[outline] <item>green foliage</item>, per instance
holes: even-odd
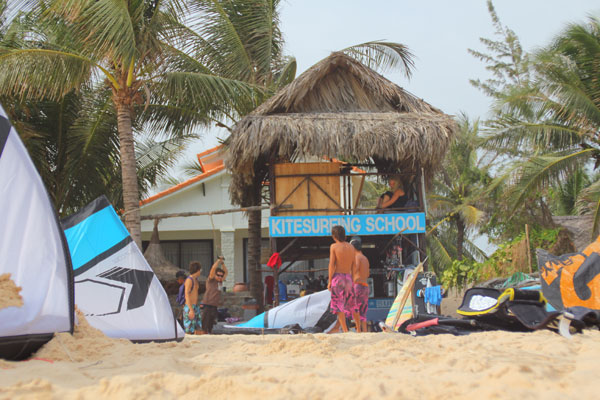
[[[534,230],[530,231],[530,243],[532,249],[539,248],[546,248],[550,247],[556,242],[560,229],[556,228],[554,229],[550,229]]]
[[[444,159],[442,166],[434,177],[433,189],[428,196],[431,225],[431,236],[430,252],[435,265],[440,269],[448,268],[453,258],[461,259],[465,257],[480,260],[483,253],[469,239],[469,235],[476,231],[484,219],[484,198],[486,185],[490,181],[489,170],[478,153],[479,131],[478,119],[472,123],[464,113],[458,118],[459,132]]]
[[[522,271],[525,267],[524,265],[515,265],[523,260],[514,260],[515,250],[523,249],[523,244],[525,240],[525,233],[524,232],[511,240],[500,244],[497,250],[486,260],[482,262],[477,262],[473,260],[453,260],[451,264],[441,272],[441,282],[445,288],[453,287],[461,289],[471,284],[484,281],[495,278],[509,276],[516,272]],[[532,266],[535,271],[537,263],[535,253],[535,248],[551,248],[556,242],[558,237],[559,229],[534,229],[530,231],[530,248],[532,259]]]
[[[365,179],[359,202],[359,208],[376,208],[379,197],[389,188],[385,184],[370,176],[367,176]]]
[[[510,213],[523,206],[529,198],[536,194],[544,196],[544,201],[551,204],[550,209],[556,212],[569,214],[575,211],[576,198],[586,184],[582,172],[594,164],[598,168],[600,155],[600,143],[596,134],[599,128],[600,114],[600,85],[596,78],[600,73],[600,20],[591,17],[588,22],[571,25],[555,38],[553,43],[535,54],[533,59],[531,80],[516,87],[505,87],[502,97],[496,106],[496,116],[490,124],[493,130],[487,145],[497,147],[506,154],[512,153],[516,155],[502,172],[497,181],[507,181],[506,197],[510,199]]]
[[[500,244],[498,249],[482,264],[481,269],[480,279],[484,280],[511,275],[515,272],[524,270],[526,265],[517,265],[524,262],[524,258],[525,254],[521,254],[522,259],[514,259],[515,255],[515,250],[524,249],[523,245],[525,242],[525,232],[522,232],[511,240],[504,243]],[[535,248],[541,248],[548,249],[556,243],[560,229],[546,229],[534,228],[529,231],[530,246],[529,250],[532,258],[532,269],[537,271],[537,262]]]
[[[590,177],[583,168],[578,168],[573,174],[569,176],[565,182],[561,182],[557,187],[552,187],[549,189],[550,205],[554,216],[555,215],[577,215],[577,204],[584,191],[591,183]]]
[[[456,288],[461,289],[479,280],[479,276],[482,265],[482,263],[475,262],[474,260],[465,259],[463,260],[453,260],[452,264],[442,272],[440,280],[442,285],[446,288]]]
[[[484,81],[478,79],[469,81],[473,86],[481,90],[487,95],[493,98],[502,98],[507,87],[520,85],[529,79],[529,54],[523,50],[519,39],[515,32],[506,26],[503,26],[494,8],[492,1],[488,0],[487,3],[488,9],[496,35],[501,40],[494,40],[486,38],[480,38],[480,42],[486,47],[487,52],[483,52],[472,49],[468,49],[469,53],[486,64],[486,69],[492,73],[493,77]]]
[[[600,219],[600,204],[594,179],[589,180],[584,172],[600,166],[600,143],[597,135],[600,118],[600,85],[598,79],[600,63],[600,20],[591,16],[586,23],[571,24],[548,45],[535,53],[529,54],[524,51],[516,34],[501,23],[492,3],[488,0],[488,7],[498,40],[480,39],[486,48],[485,52],[469,50],[471,54],[486,64],[486,68],[494,76],[484,81],[474,80],[470,82],[494,100],[493,118],[485,122],[486,133],[481,147],[496,154],[495,177],[487,189],[499,193],[484,231],[497,241],[505,241],[514,237],[525,223],[540,227],[552,227],[552,215],[571,215],[579,213],[595,213],[595,225]]]

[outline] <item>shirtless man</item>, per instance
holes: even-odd
[[[353,283],[352,278],[355,268],[355,254],[353,246],[346,242],[345,229],[341,226],[337,225],[332,228],[332,235],[334,242],[330,247],[329,275],[328,288],[331,292],[331,312],[337,315],[338,323],[342,328],[343,332],[348,332],[346,321],[345,313],[351,313],[354,307],[352,303],[352,287]]]
[[[196,330],[200,331],[201,327],[200,322],[200,309],[198,306],[198,291],[199,285],[197,279],[201,273],[201,264],[197,261],[191,261],[189,268],[190,274],[186,279],[184,284],[185,298],[185,304],[183,310],[183,320],[185,332],[191,334],[201,333],[196,331]]]
[[[356,267],[353,276],[353,291],[354,305],[353,316],[355,323],[357,332],[367,332],[367,323],[366,316],[368,309],[369,285],[368,287],[367,279],[370,274],[370,267],[368,259],[362,252],[362,240],[358,237],[353,237],[349,243],[355,248],[355,261]]]

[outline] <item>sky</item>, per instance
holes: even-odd
[[[422,0],[418,1],[350,0],[301,0],[286,0],[282,4],[281,21],[288,52],[297,58],[299,73],[325,57],[332,51],[367,41],[384,39],[406,45],[415,55],[415,72],[410,82],[399,73],[385,75],[394,82],[449,114],[456,114],[462,111],[473,117],[484,117],[489,107],[489,100],[469,83],[469,79],[489,77],[484,64],[469,54],[466,49],[487,50],[479,41],[479,37],[494,38],[494,31],[485,0]],[[516,32],[525,50],[532,50],[546,44],[570,22],[582,21],[594,10],[600,17],[600,2],[591,1],[517,0],[498,0],[493,3],[501,22]]]
[[[469,84],[469,79],[486,79],[491,76],[485,69],[485,65],[468,53],[467,49],[487,50],[478,39],[482,37],[497,40],[485,0],[421,0],[417,1],[385,0],[282,0],[280,7],[280,25],[285,39],[285,53],[296,58],[298,67],[297,76],[332,52],[352,45],[375,40],[385,40],[402,43],[408,47],[415,56],[415,67],[410,82],[400,73],[383,73],[386,77],[405,89],[448,114],[456,115],[462,111],[472,118],[485,118],[491,104],[489,98]],[[526,51],[532,51],[547,44],[569,23],[585,21],[588,15],[600,15],[600,2],[588,0],[496,0],[494,4],[501,23],[514,31]],[[190,158],[198,152],[218,144],[218,137],[225,137],[228,133],[220,128],[202,133],[203,139],[189,148],[188,154]]]

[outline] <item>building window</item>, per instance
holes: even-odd
[[[195,240],[169,241],[165,240],[160,242],[161,247],[165,258],[179,268],[188,271],[190,261],[199,261],[202,266],[202,275],[207,277],[213,262],[213,240]],[[149,242],[145,241],[142,246],[145,252]]]

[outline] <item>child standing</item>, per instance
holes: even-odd
[[[185,287],[184,283],[187,277],[186,273],[182,270],[181,270],[176,273],[176,278],[177,282],[180,286],[179,285],[179,290],[176,299],[177,304],[180,306],[177,313],[177,320],[183,325],[183,307],[185,304]]]
[[[183,320],[185,332],[191,334],[195,334],[200,333],[201,326],[200,321],[200,310],[198,306],[198,291],[199,287],[197,279],[201,273],[201,264],[197,261],[192,261],[189,266],[190,274],[185,280],[184,286],[185,296],[185,303],[183,311]]]
[[[335,241],[330,247],[329,274],[328,288],[331,292],[331,312],[337,315],[338,323],[342,328],[343,332],[348,332],[345,313],[351,313],[354,307],[352,300],[352,288],[353,282],[352,278],[355,268],[355,254],[353,246],[346,241],[345,229],[341,226],[337,225],[332,228],[332,237]]]
[[[355,248],[355,261],[356,267],[355,272],[353,275],[353,291],[354,303],[353,316],[355,323],[357,332],[367,332],[367,323],[366,316],[368,309],[369,287],[367,281],[370,274],[370,267],[368,259],[362,252],[362,241],[358,236],[351,239],[350,244]]]

